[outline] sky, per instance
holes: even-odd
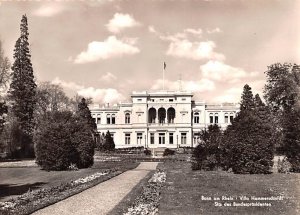
[[[166,90],[185,90],[194,92],[194,100],[203,100],[210,103],[229,102],[239,102],[244,84],[250,84],[254,94],[258,93],[262,96],[266,78],[264,73],[271,64],[279,62],[300,63],[300,0],[227,0],[126,0],[70,1],[0,1],[0,36],[5,54],[13,63],[13,52],[15,43],[20,35],[20,21],[23,14],[27,15],[28,21],[31,58],[37,82],[48,81],[62,86],[69,96],[80,95],[93,98],[94,103],[115,103],[129,101],[132,91],[145,91]],[[163,76],[164,61],[166,64],[166,69]]]

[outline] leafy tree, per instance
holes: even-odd
[[[200,133],[200,140],[201,140],[198,146],[194,149],[192,158],[192,169],[195,170],[203,169],[206,170],[213,170],[221,166],[221,147],[222,133],[219,126],[216,124],[212,125],[209,125],[207,129],[202,130]]]
[[[103,150],[108,151],[113,151],[115,148],[115,144],[113,139],[109,131],[108,130],[105,136],[105,141],[103,145]]]
[[[28,30],[27,18],[25,14],[22,17],[20,29],[21,31],[21,35],[17,41],[15,46],[14,53],[14,62],[12,68],[12,80],[10,86],[9,92],[9,96],[12,102],[12,111],[14,115],[17,119],[20,125],[21,135],[22,135],[21,150],[24,157],[32,156],[34,155],[33,146],[33,140],[34,117],[33,115],[36,102],[35,98],[36,92],[36,83],[35,85],[33,70],[31,62],[29,50],[28,35],[29,35]]]
[[[258,95],[254,100],[251,88],[247,85],[245,85],[242,96],[241,106],[241,110],[233,121],[231,126],[228,126],[224,134],[224,145],[225,143],[224,152],[228,155],[227,159],[228,161],[227,166],[232,168],[234,173],[246,174],[248,173],[253,174],[270,173],[273,162],[273,150],[272,131],[270,125],[263,117],[262,111],[264,111],[264,105]]]
[[[299,148],[300,136],[296,134],[300,132],[298,127],[300,122],[299,120],[300,102],[300,66],[296,64],[287,64],[289,63],[282,64],[278,63],[272,65],[268,67],[268,69],[265,73],[267,77],[267,82],[265,86],[264,92],[264,96],[266,100],[269,107],[271,108],[273,116],[276,121],[274,124],[277,128],[278,133],[282,140],[283,144],[283,151],[286,156],[288,160],[292,165],[292,171],[300,172],[299,164],[300,162],[300,152]]]
[[[1,95],[1,91],[5,91],[5,89],[9,80],[10,75],[9,71],[10,65],[10,63],[8,59],[4,54],[4,52],[2,48],[2,43],[0,40],[0,149],[2,149],[2,151],[5,147],[5,142],[3,137],[2,134],[4,128],[4,124],[6,121],[6,116],[8,112],[8,107],[5,101],[4,100],[3,95]]]
[[[5,90],[7,86],[10,79],[10,65],[11,67],[8,57],[5,56],[2,46],[2,43],[0,39],[0,90],[3,91]]]

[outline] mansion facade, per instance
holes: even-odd
[[[116,148],[135,147],[156,148],[163,147],[168,148],[193,147],[198,143],[199,137],[199,133],[202,129],[206,128],[211,124],[217,124],[224,130],[232,121],[239,109],[239,105],[231,103],[217,104],[207,104],[202,101],[192,101],[193,93],[185,91],[162,91],[150,92],[144,91],[142,92],[133,92],[131,96],[133,102],[127,103],[122,103],[112,106],[107,105],[102,107],[94,105],[90,107],[91,113],[97,125],[97,129],[99,133],[103,133],[110,132],[115,142]]]

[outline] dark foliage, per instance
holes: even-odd
[[[171,149],[167,148],[164,150],[163,156],[165,156],[174,155],[175,153],[175,151]]]
[[[224,134],[224,154],[227,154],[227,161],[225,164],[228,168],[232,168],[234,173],[245,174],[263,174],[270,173],[273,164],[274,146],[272,139],[272,130],[267,118],[267,109],[258,96],[254,100],[252,94],[251,89],[247,84],[244,88],[241,105],[244,104],[239,113],[233,122],[231,126],[228,127]]]
[[[221,147],[222,133],[219,126],[215,124],[213,125],[209,125],[208,129],[205,129],[200,132],[200,140],[201,140],[198,146],[193,150],[192,161],[192,169],[195,170],[214,170],[221,166],[221,162],[222,152]]]
[[[151,150],[150,150],[146,148],[144,151],[144,154],[147,155],[151,155]]]
[[[109,131],[108,130],[105,136],[105,141],[103,145],[103,150],[106,151],[114,151],[115,149],[115,144],[113,139]]]
[[[264,95],[268,105],[271,109],[274,116],[275,122],[274,124],[277,128],[276,134],[280,142],[276,142],[277,147],[277,151],[281,153],[286,155],[288,160],[292,166],[291,171],[300,172],[300,155],[299,144],[300,140],[299,131],[299,127],[300,119],[299,121],[300,103],[300,66],[296,64],[283,64],[277,63],[269,66],[267,71],[265,72],[267,76],[267,82],[265,86]]]
[[[91,135],[89,126],[82,121],[77,116],[73,116],[72,112],[66,111],[61,112],[55,111],[57,112],[48,112],[45,118],[45,120],[37,130],[35,137],[36,147],[36,162],[43,168],[47,170],[66,170],[71,164],[75,164],[79,168],[85,168],[93,165],[94,145],[93,139]]]
[[[35,98],[36,90],[36,83],[35,85],[33,70],[30,57],[28,38],[28,29],[27,18],[24,14],[21,21],[21,35],[17,41],[15,46],[14,53],[14,62],[12,68],[12,80],[10,86],[9,93],[9,97],[12,102],[12,111],[14,115],[17,119],[19,123],[23,134],[22,139],[21,149],[23,157],[34,157],[33,144],[34,115],[33,115],[36,102]]]

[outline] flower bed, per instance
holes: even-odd
[[[63,183],[58,186],[46,188],[39,189],[28,192],[22,195],[5,202],[0,202],[0,215],[8,215],[12,214],[16,215],[29,214],[35,211],[48,206],[85,190],[111,178],[118,175],[127,170],[126,168],[122,169],[116,168],[108,169],[96,173],[89,176],[65,183]]]
[[[160,199],[160,191],[166,180],[166,173],[162,171],[158,170],[149,180],[147,184],[143,188],[142,194],[136,199],[132,207],[130,207],[126,213],[123,214],[125,215],[136,215],[140,214],[145,215],[153,215],[157,213]]]

